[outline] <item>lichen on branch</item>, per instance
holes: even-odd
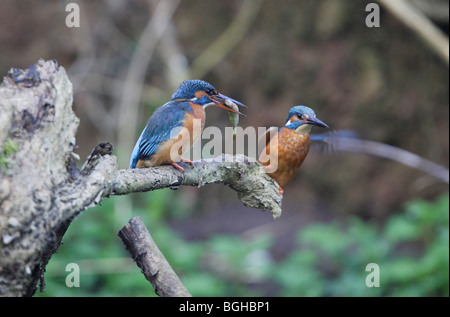
[[[278,186],[275,181],[264,173],[260,164],[254,160],[242,155],[233,156],[226,154],[213,158],[196,161],[192,167],[188,163],[184,167],[185,171],[182,172],[170,166],[162,166],[146,169],[127,169],[118,171],[116,178],[112,185],[110,194],[120,195],[132,192],[139,192],[183,185],[196,186],[200,187],[212,183],[222,183],[230,187],[236,191],[241,202],[248,207],[264,210],[270,210],[274,218],[279,218],[281,215],[281,203],[282,197],[278,190]]]

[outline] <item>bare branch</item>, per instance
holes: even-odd
[[[132,192],[137,192],[146,191],[170,187],[173,188],[182,185],[196,186],[200,187],[206,184],[215,183],[222,183],[237,191],[238,196],[242,203],[248,207],[264,210],[270,209],[275,220],[281,216],[281,203],[282,197],[278,190],[278,186],[274,180],[265,174],[259,163],[250,161],[248,157],[241,155],[235,156],[227,155],[223,155],[218,157],[195,162],[192,168],[187,163],[184,167],[185,171],[181,172],[171,166],[163,166],[147,169],[119,170],[111,187],[109,194],[118,195],[128,194]]]
[[[164,256],[161,252],[152,238],[141,218],[138,216],[133,218],[119,231],[118,235],[122,240],[126,248],[146,278],[152,285],[156,294],[162,297],[190,297],[191,295],[182,283]]]

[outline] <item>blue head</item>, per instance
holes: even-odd
[[[233,99],[221,94],[210,84],[202,80],[194,79],[196,80],[187,80],[182,82],[176,92],[172,96],[172,100],[185,101],[189,101],[193,103],[198,104],[204,107],[211,105],[216,105],[227,110],[232,112],[241,114],[240,112],[229,106],[233,103],[245,107],[243,104]]]
[[[295,130],[304,129],[309,132],[313,125],[326,128],[329,126],[317,118],[315,112],[310,108],[302,105],[298,105],[291,108],[287,118],[285,127],[291,129]]]
[[[202,80],[186,80],[181,83],[177,90],[172,96],[172,100],[177,99],[192,99],[198,96],[199,93],[202,92],[208,95],[213,94],[217,94],[217,90],[210,84]]]

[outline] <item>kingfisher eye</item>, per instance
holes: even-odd
[[[300,120],[304,120],[309,119],[309,116],[306,114],[301,114],[303,115],[298,115],[298,116]]]
[[[217,90],[213,89],[209,89],[207,92],[208,95],[217,95],[218,94]]]

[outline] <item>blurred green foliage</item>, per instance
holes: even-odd
[[[418,200],[408,203],[403,213],[393,215],[381,228],[355,218],[344,224],[336,222],[329,224],[317,224],[309,226],[297,234],[297,240],[300,247],[276,267],[275,279],[281,284],[281,295],[290,296],[449,296],[449,196],[445,195],[433,203]],[[365,268],[368,263],[377,263],[380,269],[380,287],[366,287],[365,278],[370,272],[366,272]]]
[[[381,226],[354,218],[346,219],[325,224],[310,224],[296,234],[296,247],[282,261],[274,261],[270,251],[277,247],[275,238],[267,233],[250,239],[228,234],[218,234],[205,241],[187,241],[165,224],[165,216],[163,212],[174,204],[173,191],[161,190],[136,197],[148,206],[146,211],[139,206],[136,211],[143,219],[156,242],[189,291],[196,296],[449,296],[449,194],[444,195],[432,203],[420,200],[410,202],[405,206],[405,210],[392,216]],[[152,288],[126,253],[117,233],[122,225],[115,224],[113,199],[106,199],[102,206],[86,211],[70,227],[57,254],[52,257],[46,271],[46,291],[37,296],[155,296]],[[80,267],[80,288],[69,288],[65,286],[65,266],[69,263],[77,263]],[[365,281],[368,274],[365,270],[367,263],[378,263],[380,270],[380,287],[367,288]]]

